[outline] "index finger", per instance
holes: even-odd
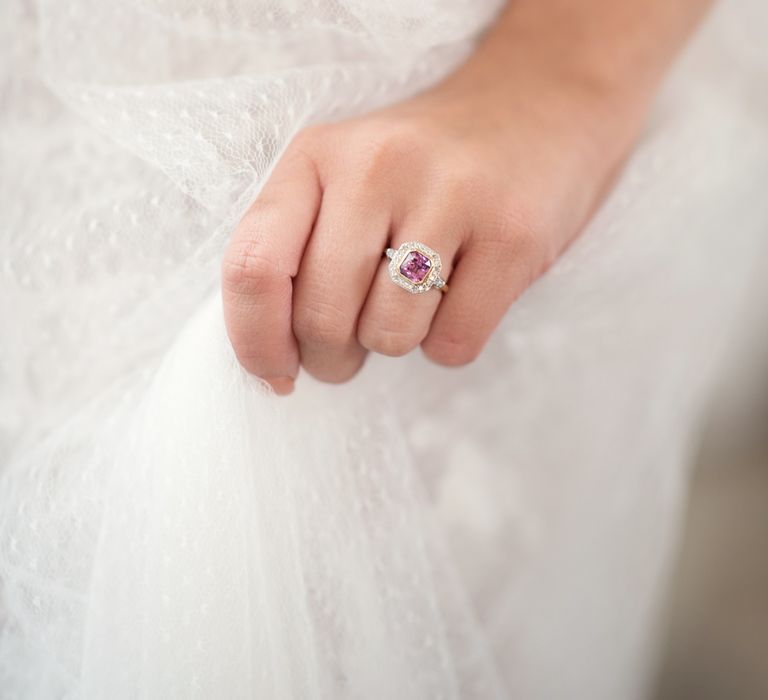
[[[226,327],[238,360],[247,371],[269,381],[277,393],[290,393],[299,369],[299,352],[292,328],[292,302],[293,278],[297,273],[303,250],[314,224],[322,196],[320,183],[313,161],[305,152],[289,149],[236,229],[229,243],[222,262],[222,294]]]

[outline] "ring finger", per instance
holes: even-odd
[[[388,259],[383,258],[362,310],[358,325],[358,338],[361,345],[367,349],[384,355],[401,356],[415,349],[428,334],[432,319],[440,303],[443,292],[433,287],[422,293],[414,294],[394,283],[390,276]],[[462,232],[458,230],[454,222],[438,218],[413,215],[406,218],[393,236],[390,245],[395,251],[404,243],[417,241],[438,254],[441,265],[440,276],[446,281],[453,266],[462,241]],[[416,250],[402,261],[396,272],[411,281],[419,281],[422,276],[429,273],[434,261],[430,260],[430,255]]]

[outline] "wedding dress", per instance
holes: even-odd
[[[0,699],[369,699],[484,698],[626,700],[643,697],[653,662],[655,622],[680,516],[689,448],[718,367],[722,364],[754,264],[766,252],[768,160],[768,8],[762,0],[722,1],[664,86],[637,150],[607,201],[574,247],[512,309],[481,359],[461,371],[433,367],[417,353],[398,361],[373,356],[360,376],[345,386],[324,386],[303,375],[292,398],[278,400],[239,368],[224,334],[218,289],[218,264],[227,238],[292,135],[309,123],[341,118],[404,98],[435,82],[463,60],[502,4],[501,0],[131,0],[6,0],[0,8],[2,115],[0,265]]]

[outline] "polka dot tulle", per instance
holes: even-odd
[[[301,376],[295,395],[279,402],[237,366],[223,328],[217,284],[223,245],[292,136],[305,125],[359,114],[406,97],[434,83],[465,59],[502,0],[240,0],[189,2],[182,0],[10,0],[0,4],[0,481],[0,699],[220,698],[418,700],[445,698],[640,698],[653,611],[679,515],[686,450],[754,263],[763,255],[768,214],[764,204],[768,157],[764,2],[743,0],[722,4],[666,85],[636,152],[604,208],[557,265],[514,306],[481,359],[459,372],[432,367],[418,354],[395,361],[375,357],[350,385],[328,388]]]

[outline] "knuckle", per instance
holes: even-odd
[[[456,170],[449,171],[445,176],[442,190],[440,194],[442,199],[449,202],[472,206],[486,198],[491,188],[487,182],[488,178],[484,172],[477,172],[477,168],[474,164],[469,163]]]
[[[446,181],[440,195],[441,201],[449,203],[453,207],[460,211],[466,211],[467,207],[473,201],[477,201],[474,194],[477,190],[476,183],[470,179],[458,178],[454,176]]]
[[[517,206],[498,209],[490,215],[488,230],[488,238],[499,258],[507,263],[517,262],[537,270],[542,269],[550,264],[557,253],[551,243],[555,238],[551,233],[542,211]]]
[[[294,138],[294,142],[302,144],[314,144],[328,137],[334,128],[334,124],[312,124],[301,129]]]
[[[523,234],[532,230],[536,227],[533,215],[517,206],[506,206],[502,205],[491,209],[489,213],[488,224],[489,233],[495,238],[502,240],[507,240],[511,241]]]
[[[280,216],[281,204],[274,195],[270,196],[266,191],[262,191],[248,209],[237,227],[237,233],[247,238],[249,243],[261,243],[274,222]]]
[[[303,368],[307,373],[322,382],[333,384],[340,384],[348,381],[354,377],[361,369],[365,360],[365,353],[359,353],[355,358],[345,358],[345,361],[329,363],[327,362],[317,362],[310,359],[308,361],[302,358]]]
[[[325,301],[314,301],[311,303],[298,305],[294,311],[293,326],[294,333],[299,340],[310,345],[322,345],[341,346],[348,343],[353,334],[354,322],[345,311],[335,304]]]
[[[328,136],[328,127],[325,125],[313,125],[304,128],[294,136],[286,152],[286,157],[306,157],[311,158],[317,146],[323,142]]]
[[[431,338],[422,343],[422,350],[429,359],[438,364],[451,367],[457,367],[469,364],[477,358],[482,348],[474,345],[464,340],[445,336],[436,338]]]
[[[256,295],[270,290],[278,273],[276,264],[268,255],[263,246],[255,240],[231,245],[222,262],[222,285],[225,291],[233,294]]]
[[[373,326],[369,324],[363,324],[358,332],[358,339],[361,345],[367,349],[380,354],[395,357],[404,356],[413,350],[418,344],[418,339],[414,338],[412,333],[404,331],[391,329],[381,326]]]
[[[390,127],[384,134],[373,137],[367,137],[366,143],[361,149],[362,165],[361,169],[362,177],[367,180],[378,177],[384,172],[398,168],[407,154],[412,153],[420,146],[414,139],[409,127],[396,125]]]

